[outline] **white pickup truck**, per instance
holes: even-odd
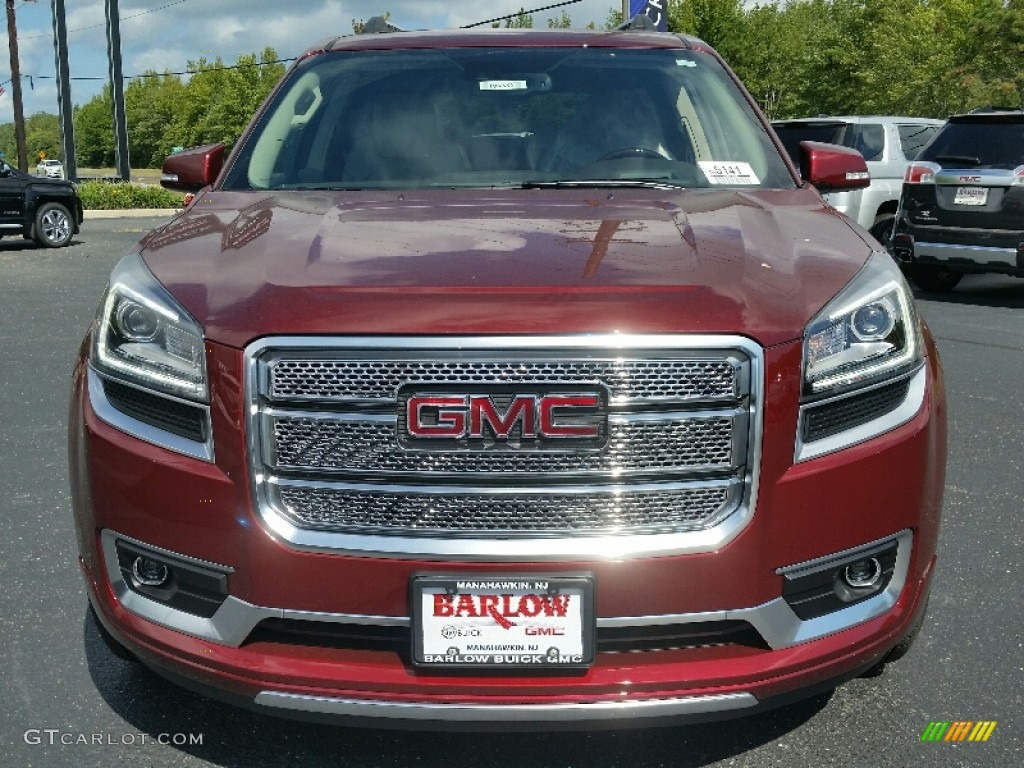
[[[942,120],[914,117],[888,116],[842,116],[808,118],[773,121],[773,125],[793,161],[799,165],[799,145],[801,141],[816,141],[842,145],[856,149],[865,157],[871,177],[871,185],[863,189],[828,193],[823,196],[835,208],[857,222],[888,248],[906,167],[943,124]]]

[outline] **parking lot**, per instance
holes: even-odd
[[[977,766],[998,768],[1024,765],[1024,616],[1018,579],[1024,533],[1024,280],[996,276],[968,277],[952,295],[920,295],[920,310],[936,334],[945,370],[949,401],[950,451],[939,565],[925,629],[911,653],[880,676],[853,680],[834,693],[758,717],[685,728],[572,734],[494,735],[368,731],[288,722],[234,709],[191,694],[110,655],[86,621],[86,598],[76,559],[66,473],[65,426],[70,373],[75,351],[92,317],[110,267],[156,219],[87,219],[82,233],[68,249],[44,250],[18,238],[0,240],[1,457],[0,514],[4,533],[0,563],[0,676],[4,682],[0,713],[0,766],[271,766],[275,765],[580,767],[709,766]],[[986,743],[921,743],[921,734],[932,720],[998,721]],[[877,507],[864,513],[884,515],[888,501],[878,497]]]

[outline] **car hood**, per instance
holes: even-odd
[[[327,334],[742,333],[768,346],[799,338],[808,320],[854,276],[869,256],[870,245],[810,189],[757,191],[632,189],[545,189],[541,190],[449,190],[411,193],[323,192],[254,193],[213,191],[202,194],[184,213],[143,239],[139,247],[151,271],[201,324],[210,339],[241,348],[257,337],[278,334]]]

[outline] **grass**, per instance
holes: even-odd
[[[79,195],[86,210],[116,210],[146,208],[164,209],[181,207],[183,195],[157,186],[135,183],[113,182],[92,180],[79,182]]]

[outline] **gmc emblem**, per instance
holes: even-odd
[[[451,441],[451,447],[470,449],[503,444],[511,448],[521,447],[532,448],[545,441],[582,443],[590,448],[601,447],[607,438],[607,392],[599,385],[566,388],[545,386],[543,392],[525,393],[521,391],[502,393],[499,387],[468,385],[453,393],[454,386],[446,385],[443,391],[424,387],[406,386],[400,394],[403,412],[399,422],[400,441],[406,444],[428,441],[436,447],[439,441]]]

